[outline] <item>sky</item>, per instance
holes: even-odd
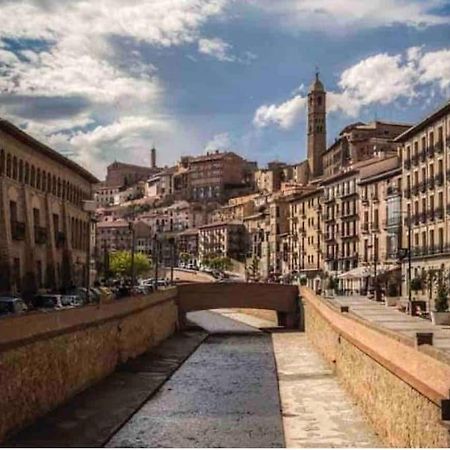
[[[159,165],[173,165],[181,155],[203,153],[210,150],[232,150],[262,166],[273,159],[292,163],[304,160],[306,153],[306,94],[317,69],[328,93],[327,139],[331,144],[345,124],[358,121],[382,120],[415,123],[450,98],[450,0],[88,0],[0,0],[0,115],[103,178],[108,164],[115,160],[145,165],[149,164],[151,146],[156,146]]]

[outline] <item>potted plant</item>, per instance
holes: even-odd
[[[435,310],[431,311],[432,323],[436,325],[450,325],[450,312],[448,309],[448,290],[444,283],[442,282],[438,285],[437,294],[434,305],[434,309]]]
[[[420,278],[416,277],[412,279],[410,283],[410,289],[415,292],[416,296],[417,296],[418,291],[422,289],[422,281]]]
[[[299,280],[300,285],[302,286],[306,286],[307,284],[307,278],[303,276],[303,278],[302,276]]]
[[[396,306],[398,302],[399,298],[398,297],[398,288],[396,284],[387,284],[387,294],[385,297],[385,306]]]
[[[332,276],[328,278],[328,279],[326,287],[326,295],[330,297],[334,296],[334,292],[337,287],[337,280],[335,280]]]

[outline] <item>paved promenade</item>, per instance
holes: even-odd
[[[364,319],[398,333],[414,338],[417,332],[433,332],[434,347],[446,351],[450,356],[450,326],[435,326],[428,320],[417,317],[413,317],[399,311],[394,307],[387,307],[382,303],[378,303],[361,296],[338,296],[331,299],[338,304],[344,306],[348,306],[353,313]]]

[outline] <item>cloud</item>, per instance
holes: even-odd
[[[58,0],[1,0],[0,5],[0,17],[9,17],[0,29],[0,112],[31,133],[66,153],[98,174],[102,165],[114,155],[140,162],[139,152],[155,132],[165,142],[173,131],[174,123],[173,119],[162,119],[164,112],[164,82],[158,75],[157,68],[139,52],[143,44],[163,48],[195,43],[202,39],[201,27],[211,19],[222,14],[229,0],[134,0],[126,2],[121,0],[98,0],[91,2],[76,0],[62,2]],[[52,108],[51,104],[60,111],[62,117],[54,117],[50,114],[42,114],[38,106],[45,105],[45,111]],[[226,43],[221,51],[217,49],[219,57],[228,58]]]
[[[235,57],[229,53],[232,47],[232,46],[219,38],[215,38],[209,39],[203,38],[198,41],[198,49],[199,53],[211,56],[221,61],[225,61],[230,62],[235,61]]]
[[[439,15],[433,12],[449,4],[446,0],[373,0],[369,1],[353,0],[280,0],[276,1],[268,0],[251,0],[251,4],[269,14],[272,20],[277,20],[292,30],[306,29],[319,30],[323,32],[333,32],[337,30],[348,32],[364,28],[370,28],[400,24],[417,27],[449,23],[449,16]]]
[[[335,92],[331,91],[327,92],[327,112],[337,112],[352,117],[356,117],[364,107],[376,104],[386,105],[394,103],[402,99],[412,102],[416,98],[421,97],[431,90],[440,90],[444,95],[448,93],[450,86],[450,50],[446,49],[425,53],[422,48],[414,47],[407,50],[404,54],[390,55],[386,53],[382,53],[368,57],[343,71],[338,82],[339,90]],[[297,95],[279,104],[263,105],[256,110],[253,121],[254,125],[260,128],[274,125],[284,129],[292,128],[304,115],[306,104],[306,96]]]
[[[232,146],[232,140],[230,134],[226,132],[220,133],[213,136],[211,140],[207,142],[203,151],[208,152],[219,150],[229,150]]]

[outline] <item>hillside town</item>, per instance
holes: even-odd
[[[379,120],[349,123],[327,147],[327,92],[317,73],[308,91],[306,160],[291,164],[276,160],[262,168],[231,150],[218,150],[199,155],[184,155],[172,166],[159,167],[157,148],[148,149],[148,165],[136,165],[115,161],[108,166],[105,180],[100,181],[84,169],[3,119],[0,124],[2,146],[0,156],[1,193],[0,253],[2,264],[0,287],[2,291],[16,295],[31,295],[44,288],[56,290],[70,286],[81,286],[108,278],[110,257],[120,251],[143,254],[158,267],[180,267],[190,270],[208,270],[219,259],[228,271],[246,281],[303,284],[319,292],[335,291],[343,295],[368,295],[378,300],[385,296],[412,300],[414,286],[424,289],[427,278],[449,269],[450,159],[450,103],[446,103],[416,124],[396,123]],[[432,308],[430,295],[423,309]]]

